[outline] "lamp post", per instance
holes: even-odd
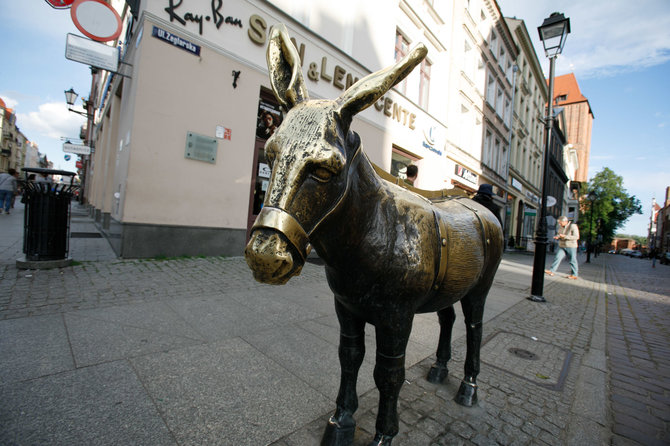
[[[83,112],[70,108],[74,105],[78,95],[71,87],[69,90],[64,91],[66,99],[66,103],[69,105],[68,110],[75,113],[82,115],[89,119],[93,117],[93,115],[89,114],[87,109],[85,112]],[[86,102],[85,100],[82,101]]]
[[[587,198],[590,203],[590,217],[589,232],[587,240],[587,252],[586,263],[590,263],[590,258],[592,247],[592,233],[593,213],[593,209],[595,201],[597,198],[596,194],[593,191],[588,193]]]
[[[549,183],[548,170],[550,152],[551,132],[553,128],[553,100],[555,59],[562,52],[567,36],[570,32],[570,23],[569,18],[565,18],[563,14],[555,12],[545,19],[542,25],[538,27],[538,32],[544,47],[546,57],[548,57],[550,62],[549,69],[548,104],[545,122],[543,173],[540,213],[540,219],[536,233],[534,260],[531,288],[531,296],[527,299],[537,302],[546,302],[543,293],[544,272],[545,266],[547,243],[547,208],[546,203]]]

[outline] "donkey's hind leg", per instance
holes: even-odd
[[[482,325],[484,305],[488,291],[488,287],[484,287],[484,291],[475,293],[470,293],[464,297],[461,301],[466,327],[466,335],[467,349],[464,367],[465,376],[456,395],[455,400],[458,404],[465,406],[472,406],[477,403],[477,386],[476,379],[480,371],[480,353],[483,329]]]
[[[365,355],[365,337],[364,332],[365,322],[355,316],[345,308],[335,298],[335,306],[340,326],[340,343],[338,351],[341,369],[341,378],[336,411],[334,415],[330,417],[321,441],[321,446],[347,446],[352,443],[356,424],[353,415],[359,406],[356,391],[356,384],[359,370]]]
[[[443,383],[448,374],[447,362],[451,359],[451,346],[452,330],[455,319],[455,312],[453,306],[448,307],[438,311],[438,317],[440,325],[440,334],[436,357],[436,361],[432,366],[427,376],[427,380],[432,383],[438,384]]]

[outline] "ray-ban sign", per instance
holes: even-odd
[[[63,146],[63,152],[76,154],[83,155],[90,155],[92,149],[88,146],[76,144],[68,143],[64,143]]]

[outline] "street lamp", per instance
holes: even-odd
[[[590,263],[590,258],[592,246],[592,239],[591,241],[592,234],[593,212],[594,203],[598,196],[592,191],[588,193],[587,198],[590,203],[590,218],[589,231],[587,241],[587,252],[586,263]]]
[[[66,103],[69,105],[68,110],[75,113],[79,114],[88,118],[91,118],[95,115],[92,115],[87,112],[83,112],[70,108],[74,105],[78,95],[71,87],[69,90],[64,91],[66,99]],[[82,101],[86,102],[85,100]]]
[[[539,35],[544,47],[545,54],[549,59],[550,64],[549,69],[548,102],[545,124],[543,170],[542,193],[540,211],[540,219],[536,233],[534,260],[531,288],[531,296],[527,299],[537,302],[546,302],[543,293],[544,272],[545,266],[547,243],[547,209],[546,205],[549,181],[548,174],[548,169],[550,150],[551,133],[553,126],[553,101],[554,81],[555,59],[562,51],[567,36],[570,32],[570,23],[569,18],[565,18],[563,14],[555,12],[545,19],[542,25],[538,27]]]

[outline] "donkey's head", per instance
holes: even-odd
[[[335,100],[309,100],[306,86],[301,75],[299,53],[290,41],[285,25],[277,25],[271,29],[267,57],[272,87],[277,98],[288,112],[282,124],[268,140],[265,147],[266,155],[272,168],[272,174],[262,210],[252,228],[252,235],[245,252],[247,262],[257,280],[265,283],[282,284],[300,272],[309,250],[309,239],[320,224],[334,211],[345,196],[349,186],[350,168],[359,151],[358,139],[349,129],[353,116],[372,104],[403,78],[425,57],[427,50],[423,45],[418,46],[403,60],[392,66],[367,76],[356,83]]]

